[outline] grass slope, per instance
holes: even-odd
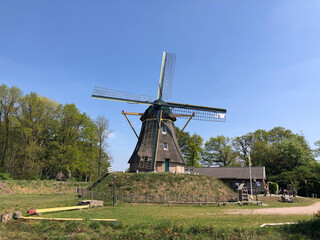
[[[198,175],[181,174],[159,173],[116,173],[116,184],[117,194],[158,194],[173,195],[178,194],[201,196],[219,196],[220,201],[232,197],[234,200],[236,197],[235,193],[220,180],[210,177]],[[114,176],[110,175],[96,186],[92,191],[111,193],[113,188]]]
[[[2,180],[0,183],[0,195],[9,194],[45,194],[60,193],[58,194],[67,193],[75,193],[75,187],[81,187],[85,188],[91,185],[87,182],[82,182],[66,181],[66,182],[50,180]]]

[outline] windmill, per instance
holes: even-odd
[[[121,111],[126,118],[138,139],[137,144],[129,160],[131,172],[140,171],[175,172],[184,172],[185,161],[181,152],[174,129],[174,123],[177,117],[189,119],[181,131],[183,131],[191,119],[206,121],[221,122],[225,122],[226,118],[226,109],[171,102],[166,101],[171,97],[172,84],[175,64],[176,55],[164,52],[163,53],[157,99],[153,101],[151,96],[133,94],[95,86],[92,96],[94,98],[138,104],[150,105],[144,113],[133,113]],[[127,116],[132,115],[141,116],[142,125],[139,136],[135,131]]]

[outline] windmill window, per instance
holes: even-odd
[[[166,126],[162,126],[162,134],[166,134],[167,132],[167,127]]]
[[[164,150],[168,150],[168,145],[165,141],[163,144],[163,148]]]

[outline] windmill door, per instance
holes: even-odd
[[[169,172],[169,159],[165,159],[165,172]]]

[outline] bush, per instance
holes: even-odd
[[[41,176],[37,175],[36,175],[32,177],[32,180],[41,180]]]
[[[277,193],[279,189],[279,185],[277,183],[273,182],[269,182],[269,190],[271,194],[276,194]]]
[[[6,173],[0,173],[0,180],[12,180],[12,177],[11,179],[10,174]]]

